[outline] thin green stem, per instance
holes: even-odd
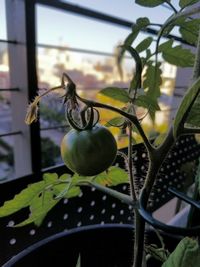
[[[133,154],[132,147],[132,124],[129,124],[128,127],[128,132],[129,130],[128,136],[129,140],[128,144],[129,142],[128,149],[128,166],[129,176],[131,192],[131,196],[134,201],[136,201],[137,197],[136,196],[134,184],[133,166],[133,162],[132,155]]]
[[[86,180],[86,181],[83,180],[76,185],[81,186],[90,186],[96,188],[96,189],[105,193],[119,200],[128,205],[131,205],[135,210],[138,206],[138,203],[131,198],[131,197],[127,195],[110,188],[104,186],[94,182],[90,182]]]
[[[144,242],[145,226],[145,222],[144,220],[139,213],[138,210],[135,210],[134,215],[134,222],[135,226],[134,237],[134,262],[133,267],[141,267],[142,265],[143,260]]]
[[[165,3],[168,4],[171,9],[176,13],[178,12],[174,6],[168,1],[166,0]]]
[[[141,126],[139,121],[137,117],[136,116],[126,112],[113,106],[112,106],[94,101],[85,99],[76,94],[76,97],[82,102],[88,106],[96,107],[105,109],[116,112],[117,113],[128,119],[130,122],[134,124],[142,138],[144,143],[146,147],[149,152],[150,154],[152,150],[154,150],[153,146],[152,146],[147,137],[142,127]]]
[[[154,150],[149,153],[149,166],[144,186],[142,190],[145,190],[147,195],[147,200],[145,204],[146,208],[148,203],[148,198],[160,168],[169,151],[174,143],[175,140],[173,134],[173,129],[170,129],[169,133],[164,141],[161,146]],[[144,238],[145,222],[143,218],[139,215],[138,215],[135,222],[136,224],[136,230],[137,232],[135,242],[135,256],[134,267],[140,267],[141,265],[143,255],[141,251],[143,251],[144,247]]]

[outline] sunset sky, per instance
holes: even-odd
[[[95,20],[91,20],[82,16],[78,16],[68,13],[38,5],[37,6],[37,35],[38,43],[53,44],[62,44],[71,47],[101,51],[112,53],[114,45],[115,46],[126,37],[130,30],[122,27],[117,27],[111,24],[106,24]],[[167,8],[162,6],[154,8],[144,8],[134,3],[134,1],[128,0],[85,0],[71,0],[67,2],[92,9],[101,12],[135,22],[138,17],[148,16],[152,22],[162,23],[172,12]],[[1,12],[0,21],[0,39],[6,39],[5,8],[5,0],[0,0],[0,8]],[[176,6],[178,1],[174,0],[174,2]]]

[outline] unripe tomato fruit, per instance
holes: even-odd
[[[67,167],[71,170],[83,176],[91,176],[96,175],[106,170],[110,166],[111,166],[115,159],[117,154],[117,144],[114,137],[108,129],[98,124],[92,128],[88,130],[83,130],[79,131],[74,129],[70,130],[64,137],[61,143],[61,155],[64,162]]]

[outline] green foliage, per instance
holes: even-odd
[[[178,45],[173,47],[173,40],[169,40],[159,46],[159,52],[162,52],[162,56],[164,60],[165,60],[171,64],[181,67],[192,67],[194,64],[194,54],[188,49],[182,48],[181,45]]]
[[[118,127],[122,126],[125,121],[126,120],[122,117],[118,116],[119,117],[115,117],[108,121],[105,125],[107,127],[112,127],[110,126]]]
[[[196,44],[200,21],[197,19],[186,18],[185,13],[182,17],[179,10],[174,9],[170,0],[135,0],[138,5],[149,7],[155,7],[165,3],[172,7],[174,14],[161,26],[156,41],[156,48],[152,48],[153,37],[148,37],[144,39],[136,45],[134,43],[140,32],[146,30],[150,23],[149,19],[145,17],[137,19],[136,23],[133,25],[131,33],[126,38],[118,56],[119,67],[124,54],[128,51],[135,63],[136,67],[128,89],[115,87],[107,87],[100,91],[100,93],[113,99],[128,105],[123,107],[125,118],[119,116],[112,119],[106,124],[121,127],[127,120],[132,123],[132,132],[137,131],[142,138],[146,147],[149,158],[149,170],[143,188],[146,192],[147,196],[150,195],[151,190],[161,166],[176,138],[186,133],[186,127],[192,127],[193,130],[200,127],[200,77],[195,81],[184,97],[178,110],[173,123],[174,138],[171,138],[171,132],[159,136],[152,145],[142,128],[141,119],[137,117],[135,110],[138,106],[147,109],[153,121],[154,120],[156,111],[161,109],[158,104],[158,100],[161,94],[160,88],[162,83],[162,74],[160,56],[163,60],[179,67],[192,67],[194,64],[194,56],[190,50],[174,44],[172,39],[160,44],[161,37],[168,35],[175,26],[178,26],[183,39],[192,44]],[[123,170],[117,167],[111,167],[107,170],[95,176],[81,176],[77,174],[71,175],[65,174],[59,177],[57,174],[49,173],[45,174],[42,181],[29,185],[11,200],[6,201],[0,209],[0,217],[7,216],[24,208],[29,209],[30,212],[29,217],[15,226],[23,226],[31,223],[40,226],[49,211],[63,198],[70,198],[77,197],[81,192],[82,186],[91,186],[122,201],[127,204],[138,209],[139,198],[137,190],[133,186],[135,181],[133,176],[134,172],[131,166],[132,160],[131,141],[129,145],[129,157],[125,157],[128,171]],[[186,237],[179,244],[174,252],[168,258],[168,253],[161,241],[162,249],[153,244],[148,247],[148,252],[156,258],[162,261],[165,261],[162,267],[177,267],[199,266],[200,258],[200,249],[197,241],[190,238]],[[61,87],[66,90],[65,99],[66,103],[71,103],[71,107],[76,106],[79,101],[88,109],[95,107],[100,108],[106,108],[112,111],[117,111],[121,114],[119,109],[93,101],[85,100],[77,94],[75,84],[69,79],[67,75],[63,75],[63,83]],[[125,183],[129,183],[130,178],[132,197],[126,195],[115,190],[110,187]],[[181,9],[199,2],[195,0],[180,0],[179,3]],[[143,233],[141,235],[142,241],[138,238],[136,246],[139,253],[143,251]],[[51,157],[47,160],[52,160],[52,154],[59,153],[57,147],[55,151],[49,151],[49,147],[47,144],[44,150]],[[146,227],[141,220],[135,220],[136,224],[135,229],[142,229]],[[45,119],[48,119],[49,114],[42,106]],[[146,50],[146,55],[142,58],[138,55]],[[66,87],[64,79],[65,77],[68,83]],[[73,115],[71,108],[69,111],[73,118]],[[135,212],[136,219],[139,212]],[[143,253],[136,255],[139,258]],[[129,136],[131,140],[131,131]],[[197,175],[199,177],[199,168]],[[40,97],[38,95],[37,102]]]
[[[166,2],[166,0],[147,0],[149,1],[145,0],[136,0],[135,2],[140,5],[142,6],[149,7],[155,7],[160,5]]]
[[[143,52],[144,51],[148,48],[149,48],[149,47],[152,43],[153,42],[153,38],[152,37],[148,37],[142,41],[136,46],[135,50],[139,53]]]
[[[179,6],[182,8],[184,8],[188,6],[192,5],[200,1],[198,0],[180,0],[179,2]]]
[[[55,173],[45,173],[43,176],[43,180],[29,185],[19,193],[15,195],[13,199],[6,201],[2,207],[0,207],[0,217],[4,217],[12,214],[24,208],[29,208],[30,212],[29,217],[23,221],[15,225],[17,227],[24,226],[33,222],[36,226],[40,226],[49,211],[59,202],[61,198],[70,198],[77,197],[81,192],[80,186],[83,184],[92,186],[93,183],[97,183],[104,186],[115,186],[124,183],[128,183],[128,175],[125,171],[120,168],[116,167],[111,167],[108,171],[93,177],[85,177],[75,174],[71,176],[68,174],[61,175],[60,177]],[[122,193],[119,197],[123,197]],[[109,189],[107,189],[107,190],[109,194]]]
[[[141,30],[144,28],[146,28],[150,23],[149,19],[146,17],[141,18],[137,19],[136,23],[134,24],[133,24],[132,28],[132,32],[129,34],[125,40],[124,45],[128,46],[132,45],[133,42],[136,38],[140,31]]]
[[[155,111],[160,110],[160,108],[157,102],[154,98],[151,98],[147,95],[139,95],[136,99],[134,103],[135,104],[138,106],[144,107],[144,108],[148,109],[150,113]]]
[[[198,241],[188,237],[184,237],[186,238],[182,239],[176,248],[173,252],[169,257],[165,263],[163,263],[162,267],[187,267],[191,266],[194,267],[198,267],[200,262],[200,250],[199,246]]]
[[[108,173],[105,173],[105,172],[98,175],[93,181],[94,181],[99,184],[106,186],[116,186],[120,184],[127,183],[129,183],[129,178],[127,172],[126,173],[123,169],[116,167],[111,167]]]
[[[162,72],[160,67],[161,65],[162,64],[158,63],[155,65],[152,64],[154,63],[150,61],[149,60],[148,65],[146,72],[144,76],[144,80],[143,85],[144,89],[147,89],[147,93],[146,94],[149,99],[155,103],[154,107],[155,106],[157,106],[157,100],[160,95],[160,86],[162,82],[161,75]],[[153,106],[151,105],[150,115],[154,121],[155,111],[157,110],[153,109]]]
[[[191,111],[196,100],[200,92],[200,78],[198,78],[193,84],[190,89],[185,95],[179,107],[176,115],[174,121],[174,136],[176,136],[178,135],[180,130],[183,130],[184,123],[188,121],[187,120],[188,116]],[[196,106],[194,106],[193,112],[197,112],[195,110]],[[199,127],[199,123],[198,125],[194,125],[197,127]],[[192,120],[191,118],[190,122],[191,124],[191,120]],[[189,118],[190,120],[190,117]]]
[[[200,19],[195,19],[191,20],[185,20],[185,21],[180,23],[180,27],[179,30],[183,39],[189,43],[191,44],[195,44],[197,43],[199,28],[200,23]]]
[[[130,98],[128,92],[127,93],[126,89],[119,88],[115,87],[108,87],[103,89],[99,92],[99,93],[112,98],[113,99],[120,101],[124,103],[126,103],[130,101]]]

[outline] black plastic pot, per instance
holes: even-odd
[[[81,254],[81,267],[131,267],[132,260],[133,236],[133,229],[130,225],[109,224],[105,225],[97,225],[81,227],[57,234],[43,240],[29,247],[21,252],[6,263],[1,267],[40,267],[44,266],[53,267],[58,266],[75,267],[79,254]],[[154,233],[149,231],[146,236],[150,243],[154,243],[158,242]],[[147,267],[157,267],[161,266],[161,263],[154,260],[150,260]],[[172,241],[172,237],[165,237],[167,243],[173,246],[175,246],[177,242]]]

